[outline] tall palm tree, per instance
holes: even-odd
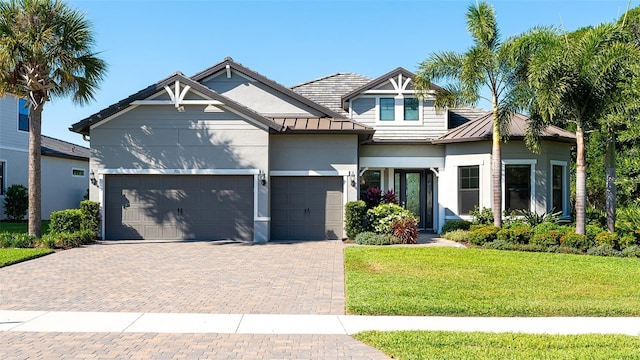
[[[492,104],[493,122],[491,171],[493,196],[492,205],[495,226],[502,227],[502,184],[501,141],[509,137],[508,129],[511,117],[518,108],[513,101],[513,93],[518,87],[516,69],[501,40],[496,21],[495,10],[486,2],[482,1],[468,7],[466,15],[467,28],[473,39],[473,46],[464,53],[446,52],[433,53],[420,65],[416,75],[415,86],[419,93],[425,97],[432,83],[442,80],[451,82],[447,84],[439,84],[443,87],[435,92],[435,104],[437,108],[454,107],[461,105],[476,105],[481,98],[487,100]],[[484,98],[480,92],[488,88],[491,98]]]
[[[29,178],[28,182],[29,196],[29,234],[37,237],[41,236],[41,173],[40,169],[41,147],[41,117],[44,105],[53,98],[71,95],[76,103],[84,104],[94,99],[95,91],[106,70],[106,65],[91,49],[94,44],[94,39],[91,25],[82,14],[68,7],[62,1],[52,0],[12,0],[0,2],[0,96],[9,93],[29,100]]]
[[[625,89],[629,89],[627,80],[632,79],[633,63],[638,57],[638,47],[627,41],[624,31],[616,24],[603,24],[592,28],[586,28],[564,36],[546,36],[544,45],[537,44],[536,51],[519,51],[520,61],[526,64],[526,81],[533,91],[531,106],[536,114],[534,118],[546,123],[569,123],[568,126],[575,129],[577,144],[576,167],[576,232],[584,235],[586,231],[586,173],[585,150],[585,132],[596,129],[624,104],[622,101]],[[536,41],[526,40],[531,34],[522,37],[519,41],[523,44],[532,44]],[[534,31],[535,36],[539,36],[542,31]]]

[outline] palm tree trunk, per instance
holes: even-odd
[[[578,121],[576,132],[577,151],[576,162],[576,229],[576,233],[581,234],[585,234],[586,232],[586,175],[585,156],[584,135],[581,122]]]
[[[492,186],[493,190],[492,207],[494,219],[494,225],[500,228],[502,224],[502,181],[501,177],[502,173],[500,134],[499,127],[497,105],[497,100],[494,96],[493,111],[493,124],[492,147]]]
[[[41,238],[41,125],[42,105],[35,107],[30,105],[29,126],[29,152],[28,167],[29,171],[28,180],[28,201],[29,205],[28,216],[28,231],[29,235]]]
[[[608,131],[607,147],[605,155],[606,186],[605,201],[606,199],[607,230],[611,233],[615,231],[616,211],[616,193],[617,191],[615,183],[616,177],[616,161],[615,138],[615,134],[610,127]]]

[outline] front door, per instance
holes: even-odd
[[[412,212],[418,220],[418,226],[422,229],[433,229],[433,175],[432,171],[415,169],[400,170],[396,169],[394,173],[394,190],[398,196],[399,204],[404,208]]]

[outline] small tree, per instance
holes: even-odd
[[[28,209],[28,189],[24,186],[20,184],[14,184],[7,189],[5,197],[3,201],[4,205],[4,213],[9,220],[16,220],[18,221],[23,220],[27,213]]]

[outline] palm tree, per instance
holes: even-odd
[[[41,173],[40,169],[41,147],[41,117],[44,105],[53,98],[71,95],[76,103],[84,104],[94,99],[94,93],[106,70],[106,64],[91,51],[94,41],[91,25],[80,13],[67,7],[63,2],[55,0],[12,0],[0,2],[0,96],[9,93],[29,100],[29,178],[28,182],[29,196],[29,234],[37,237],[41,236]]]
[[[476,105],[480,99],[488,100],[492,105],[493,118],[492,143],[492,185],[493,193],[492,208],[495,226],[502,227],[502,183],[501,142],[509,137],[508,129],[511,117],[518,109],[513,96],[518,87],[516,68],[500,38],[493,7],[483,1],[469,7],[466,15],[468,32],[473,36],[473,46],[464,53],[446,52],[433,53],[420,65],[416,75],[415,87],[422,96],[426,95],[432,83],[443,80],[452,82],[435,91],[435,104],[437,108],[454,107],[461,105]],[[480,91],[488,88],[491,98],[483,98]]]
[[[518,61],[526,65],[525,75],[527,83],[533,91],[531,109],[537,114],[533,118],[545,123],[569,123],[568,126],[575,129],[577,144],[576,167],[576,233],[585,234],[586,216],[586,173],[585,150],[585,132],[597,129],[600,124],[609,120],[620,111],[620,106],[625,104],[619,100],[630,95],[623,93],[629,89],[628,80],[632,78],[633,67],[629,64],[638,58],[638,47],[626,40],[625,34],[620,27],[614,24],[604,24],[591,28],[586,28],[564,36],[546,33],[544,44],[538,43],[534,51],[520,49]],[[537,41],[531,41],[532,34],[528,34],[516,41],[529,46]],[[532,35],[539,37],[545,30],[536,29]],[[610,204],[615,208],[615,202]]]

